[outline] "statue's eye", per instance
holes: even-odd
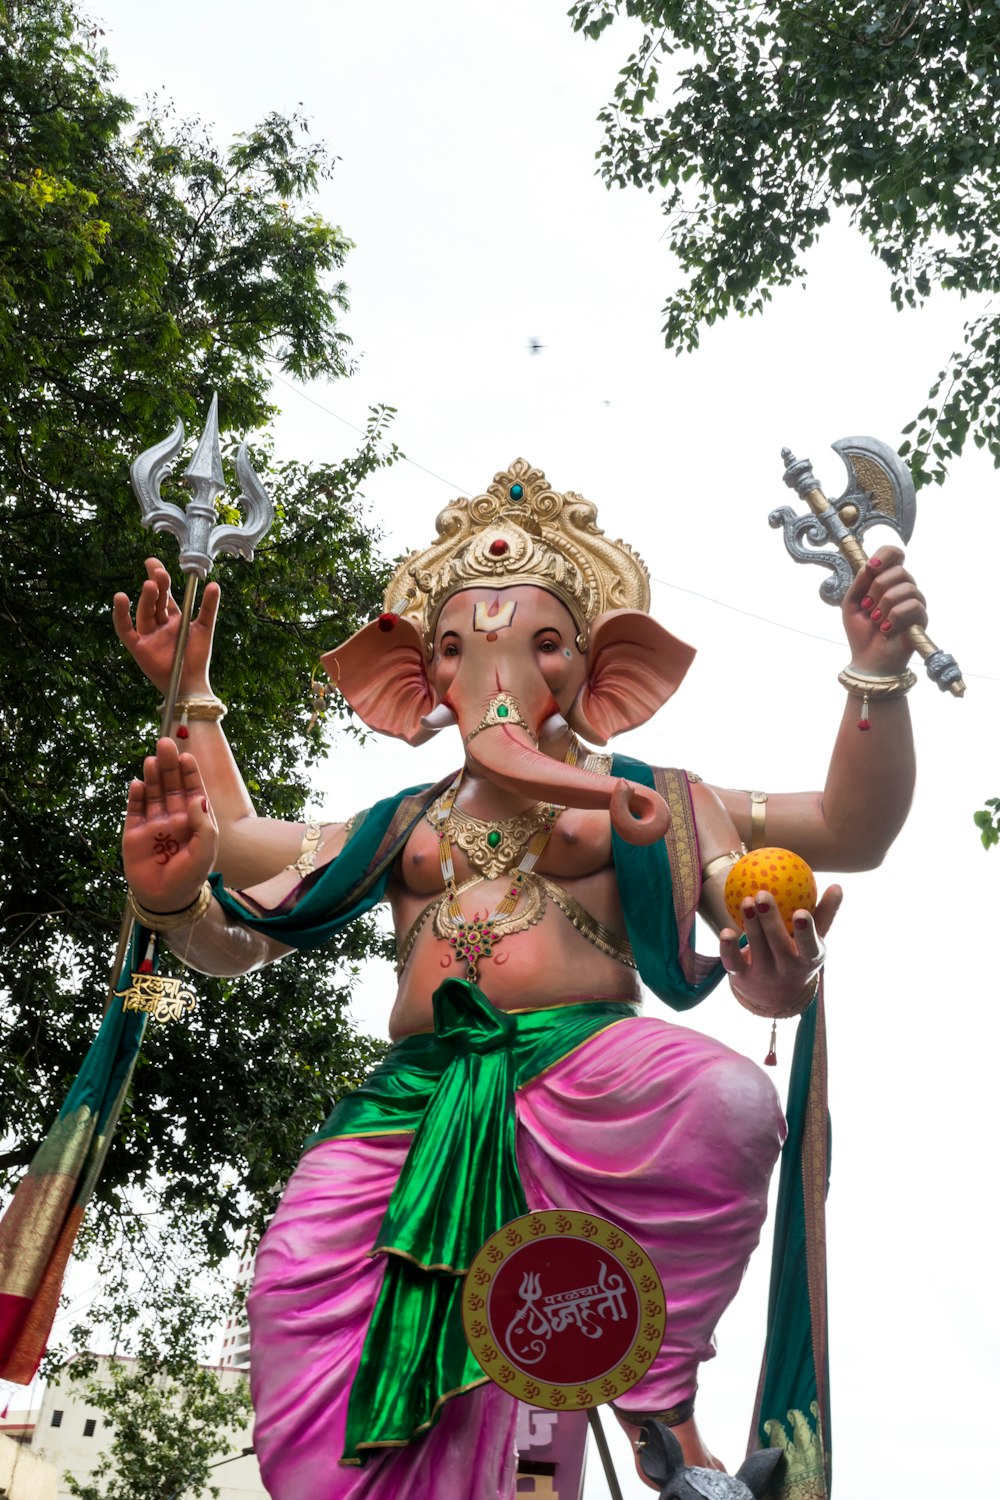
[[[449,642],[444,645],[441,653],[443,657],[456,657],[460,654],[457,642]]]

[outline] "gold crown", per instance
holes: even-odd
[[[436,518],[437,540],[423,551],[412,553],[398,565],[385,594],[385,609],[409,618],[422,630],[429,653],[441,607],[457,592],[478,587],[504,588],[529,584],[548,590],[566,606],[577,625],[579,650],[586,650],[591,622],[608,609],[627,608],[648,612],[650,602],[649,573],[643,562],[625,542],[608,540],[596,523],[596,505],[573,492],[557,493],[550,488],[543,472],[519,458],[505,471],[498,473],[484,494],[451,502]]]

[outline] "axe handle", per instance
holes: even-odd
[[[868,561],[868,556],[858,539],[851,534],[837,539],[837,547],[850,564],[855,577]],[[922,628],[912,624],[907,631],[907,636],[917,652],[924,661],[939,653],[939,649]],[[817,487],[804,492],[803,497],[817,517],[821,518],[832,509],[823,492]],[[947,688],[956,698],[964,695],[966,685],[960,676],[947,683]]]

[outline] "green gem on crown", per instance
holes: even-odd
[[[496,830],[492,830],[487,835],[486,841],[489,847],[494,849],[501,843],[501,833]]]
[[[500,703],[497,707],[496,711],[498,718],[504,719],[509,716],[510,710],[508,705]]]

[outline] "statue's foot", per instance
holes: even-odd
[[[686,1467],[699,1467],[726,1472],[724,1464],[711,1453],[702,1439],[693,1414],[688,1419],[676,1424],[670,1424],[670,1429],[680,1445]],[[660,1488],[646,1476],[642,1468],[637,1446],[641,1439],[641,1417],[636,1421],[631,1418],[639,1414],[624,1414],[615,1408],[615,1414],[621,1426],[628,1436],[632,1445],[636,1470],[640,1479],[651,1489]],[[656,1413],[645,1414],[656,1418]]]

